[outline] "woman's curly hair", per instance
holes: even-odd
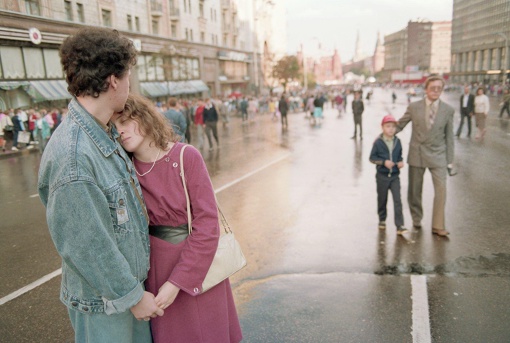
[[[132,42],[127,37],[123,37],[115,30],[95,27],[83,28],[75,34],[65,39],[60,48],[59,54],[68,85],[68,89],[69,93],[75,96],[91,96],[96,98],[103,92],[107,91],[109,84],[107,78],[111,75],[121,78],[127,73],[130,68],[136,64],[136,51]]]
[[[180,138],[174,131],[171,126],[166,117],[156,109],[155,105],[148,99],[140,95],[130,93],[127,100],[122,113],[121,112],[119,117],[136,121],[138,123],[141,134],[152,139],[157,147],[163,150],[167,148],[169,142],[177,142]]]

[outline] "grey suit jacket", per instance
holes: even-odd
[[[453,163],[454,155],[454,142],[453,125],[454,109],[443,101],[439,100],[438,109],[433,126],[429,130],[426,115],[426,104],[425,99],[411,103],[408,107],[404,115],[399,119],[397,127],[397,132],[401,131],[412,120],[412,133],[409,150],[408,159],[408,164],[411,166],[427,168],[434,168],[445,167],[449,164]]]

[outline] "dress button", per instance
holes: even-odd
[[[167,163],[170,161],[169,157],[166,157],[165,159],[165,163],[166,161]]]
[[[86,306],[85,306],[81,309],[86,312],[90,309]]]
[[[200,292],[198,288],[194,288],[194,293],[199,293]]]
[[[77,302],[73,302],[70,304],[74,307],[77,307],[78,305],[78,303]]]
[[[121,205],[121,206],[125,204],[123,203],[125,203],[123,199],[120,199],[119,201],[119,205]]]
[[[173,165],[174,168],[177,168],[178,167],[178,163],[176,162],[174,162]]]

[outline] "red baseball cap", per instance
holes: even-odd
[[[387,115],[383,118],[381,126],[382,125],[383,125],[387,123],[397,123],[397,120],[390,114]]]

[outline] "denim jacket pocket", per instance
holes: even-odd
[[[120,187],[119,188],[109,193],[105,194],[108,202],[113,225],[115,233],[120,234],[124,234],[130,232],[128,222],[130,221],[129,214],[129,210],[127,206],[127,202],[126,195],[125,191]]]

